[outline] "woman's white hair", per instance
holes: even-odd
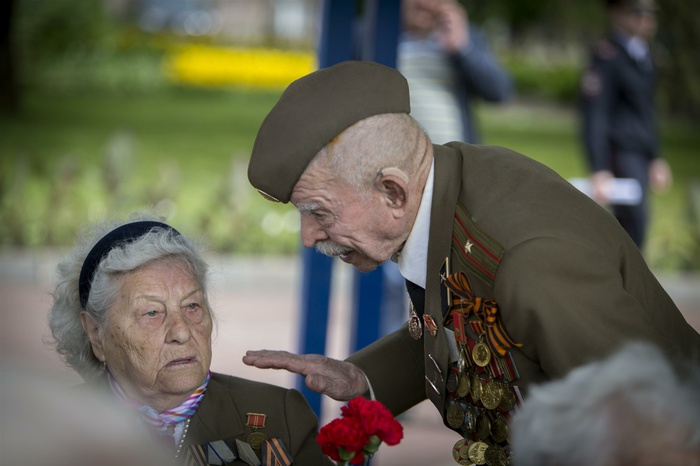
[[[106,222],[93,225],[90,230],[81,233],[75,247],[57,267],[58,279],[53,296],[53,304],[49,314],[49,325],[56,350],[66,363],[86,380],[102,373],[104,369],[103,364],[93,354],[90,342],[81,322],[80,314],[84,311],[90,314],[102,331],[107,323],[107,311],[116,301],[123,276],[147,264],[161,260],[176,260],[189,269],[207,298],[207,278],[208,266],[203,257],[205,247],[169,229],[156,227],[133,241],[116,245],[104,258],[96,269],[85,309],[81,306],[79,292],[79,279],[82,266],[92,247],[109,232],[124,224],[144,220],[164,221],[155,215],[141,213],[132,215],[128,221]],[[211,310],[207,301],[207,309]]]

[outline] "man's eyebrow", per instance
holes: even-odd
[[[296,205],[296,207],[301,214],[306,214],[311,213],[319,209],[320,208],[319,204],[315,203],[300,203]]]

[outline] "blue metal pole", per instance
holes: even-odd
[[[389,284],[385,279],[383,265],[371,272],[363,273],[355,270],[353,277],[354,281],[353,326],[350,343],[352,352],[362,349],[382,336],[382,306],[385,289]],[[367,0],[365,4],[364,21],[361,56],[362,60],[371,60],[392,67],[396,67],[396,56],[400,23],[400,0]]]
[[[325,354],[326,346],[332,275],[332,259],[318,253],[314,249],[301,248],[302,270],[300,348],[300,354]],[[318,58],[319,68],[324,68],[336,63],[353,58],[354,43],[352,32],[355,9],[355,1],[343,0],[327,0],[323,2],[321,32],[318,50]],[[297,387],[307,400],[318,417],[322,417],[322,407],[321,396],[305,386],[303,378],[298,377]]]
[[[318,50],[318,68],[324,68],[342,61],[359,58],[378,62],[394,68],[396,63],[396,49],[400,24],[400,0],[367,0],[364,5],[364,25],[362,41],[353,37],[353,32],[357,2],[353,0],[325,0],[322,5],[322,20]],[[333,260],[310,249],[303,248],[301,252],[303,267],[302,271],[300,353],[305,354],[313,353],[324,354],[326,347]],[[351,333],[351,351],[358,350],[378,339],[381,335],[381,314],[385,283],[382,266],[370,273],[353,272],[353,327]],[[320,419],[322,415],[321,396],[307,388],[300,376],[297,386]],[[362,45],[361,57],[357,57],[357,43]]]
[[[324,256],[311,249],[304,248],[301,252],[302,266],[301,313],[300,319],[301,323],[299,336],[300,337],[300,354],[325,354],[327,334],[332,274],[332,258]],[[321,418],[321,395],[309,389],[305,384],[303,378],[299,376],[297,382],[298,389],[303,394],[318,417]]]
[[[366,0],[365,5],[365,28],[362,46],[362,59],[375,61],[384,65],[395,68],[399,33],[400,33],[400,12],[401,0]]]
[[[385,293],[393,294],[386,288],[391,285],[391,280],[386,280],[384,266],[380,266],[372,272],[364,273],[355,270],[353,276],[354,282],[353,291],[353,328],[351,338],[351,351],[356,351],[365,347],[378,339],[382,336],[382,315]],[[400,0],[367,0],[365,4],[361,59],[374,61],[392,67],[396,67],[396,56],[400,23]]]
[[[319,68],[325,68],[334,64],[354,58],[355,52],[356,42],[353,37],[353,26],[355,15],[356,5],[356,1],[352,0],[325,0],[322,5],[322,21],[319,40],[318,51],[318,58]]]

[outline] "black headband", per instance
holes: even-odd
[[[155,221],[139,221],[123,225],[111,231],[97,242],[93,247],[87,256],[82,266],[79,281],[79,293],[81,306],[85,310],[95,272],[102,259],[118,244],[128,242],[137,239],[157,227],[172,231],[179,236],[179,232],[167,224]]]

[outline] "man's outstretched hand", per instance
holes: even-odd
[[[318,354],[302,355],[293,354],[285,351],[260,350],[258,351],[248,351],[242,360],[245,364],[259,368],[284,369],[305,376],[306,386],[312,390],[330,397],[338,401],[347,401],[358,396],[364,395],[369,389],[367,381],[362,371],[352,363],[333,359]]]

